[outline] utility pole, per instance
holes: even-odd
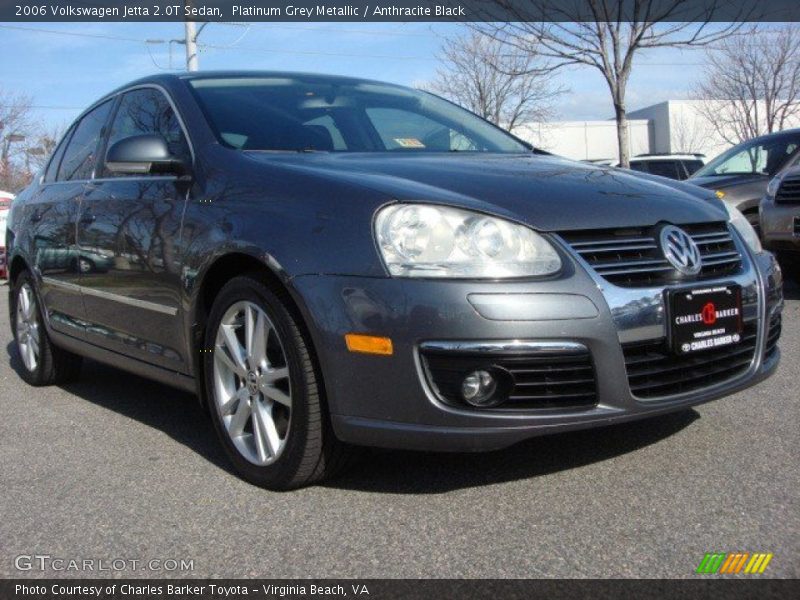
[[[197,71],[199,67],[198,60],[196,39],[197,39],[196,23],[193,21],[185,21],[185,35],[186,57],[186,67],[188,72]]]

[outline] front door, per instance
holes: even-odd
[[[77,231],[81,260],[81,285],[86,309],[87,339],[93,343],[180,372],[188,371],[181,311],[181,221],[189,186],[174,176],[118,175],[105,170],[88,185],[82,202]],[[162,91],[155,88],[141,88],[127,92],[122,96],[109,130],[107,148],[123,138],[143,134],[160,134],[167,140],[172,154],[191,162],[188,142],[172,106]]]

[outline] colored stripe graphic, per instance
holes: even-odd
[[[738,573],[744,565],[745,560],[749,557],[749,553],[730,553],[719,572],[720,573]]]
[[[731,553],[706,553],[700,564],[696,569],[696,573],[701,574],[737,574],[741,573],[743,568],[745,574],[760,574],[765,572],[767,566],[773,557],[773,553],[760,553],[735,552]]]
[[[704,558],[701,562],[697,569],[696,573],[712,574],[717,572],[727,555],[724,553],[706,553]]]
[[[773,557],[773,553],[755,553],[752,557],[744,571],[745,573],[754,574],[758,573],[759,574],[764,572],[767,566]]]

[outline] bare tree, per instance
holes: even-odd
[[[552,71],[540,61],[533,49],[525,54],[508,55],[505,51],[505,45],[492,38],[474,31],[469,34],[450,39],[445,42],[440,59],[443,64],[437,71],[436,79],[423,87],[475,112],[495,124],[511,131],[517,126],[533,121],[546,121],[552,114],[554,98],[564,90],[554,85]]]
[[[33,128],[33,121],[31,107],[31,100],[27,96],[0,91],[0,189],[11,190],[16,190],[26,183],[24,174],[20,173],[19,158],[24,156],[24,143]]]
[[[669,47],[688,48],[705,46],[728,37],[740,31],[744,21],[750,14],[737,13],[725,23],[713,23],[724,5],[723,0],[710,0],[694,3],[683,0],[565,0],[559,3],[548,0],[533,0],[523,3],[512,0],[485,0],[496,12],[487,12],[487,20],[494,18],[494,22],[476,23],[473,27],[503,44],[511,53],[535,53],[542,58],[552,60],[554,67],[585,66],[598,70],[608,85],[615,113],[620,165],[629,167],[629,150],[626,95],[635,57],[645,51]],[[505,22],[497,22],[498,9],[508,16]]]
[[[698,115],[691,111],[685,111],[681,110],[679,114],[670,116],[671,148],[671,152],[690,154],[703,152],[708,144],[709,138],[713,136],[713,129],[703,115]]]
[[[36,126],[32,128],[31,132],[26,138],[23,144],[21,152],[24,153],[24,164],[25,170],[31,174],[35,174],[42,170],[45,166],[56,145],[63,135],[65,128],[60,125],[48,127]]]
[[[794,118],[800,116],[800,27],[795,24],[777,29],[762,30],[745,38],[725,41],[716,48],[709,50],[703,77],[696,87],[695,94],[701,102],[697,109],[727,143],[736,144],[754,137],[786,128]]]

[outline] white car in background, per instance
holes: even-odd
[[[0,190],[0,279],[7,279],[6,249],[5,247],[6,241],[6,232],[7,220],[11,205],[14,195]]]

